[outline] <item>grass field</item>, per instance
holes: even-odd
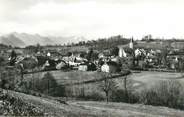
[[[148,117],[183,117],[183,111],[176,110],[164,107],[159,107],[149,106],[138,104],[113,103],[113,102],[108,103],[103,102],[87,101],[82,101],[70,100],[74,97],[79,97],[82,93],[85,93],[85,96],[91,96],[93,93],[96,96],[100,96],[105,99],[105,93],[99,89],[100,82],[92,82],[94,83],[81,84],[66,86],[66,92],[69,92],[65,98],[61,97],[61,99],[64,99],[68,105],[59,103],[55,100],[51,99],[46,99],[38,97],[30,96],[23,94],[16,93],[17,97],[19,96],[24,97],[26,101],[31,102],[36,105],[42,105],[41,108],[46,107],[46,112],[50,112],[56,116],[60,116],[61,114],[65,116],[74,116],[107,117],[105,116],[114,117]],[[165,80],[177,80],[183,84],[184,82],[183,74],[181,73],[159,72],[143,71],[141,72],[134,72],[130,75],[127,75],[128,83],[134,91],[140,91],[143,89],[149,88],[160,81]],[[59,83],[63,84],[74,82],[80,82],[86,80],[86,81],[94,79],[98,79],[102,78],[101,73],[97,72],[85,72],[75,71],[69,72],[55,71],[51,71],[58,84]],[[124,89],[124,78],[127,76],[122,76],[113,79],[117,84],[120,89]],[[46,72],[40,73],[25,75],[26,80],[34,78],[42,78]],[[80,98],[83,100],[86,98]],[[60,99],[60,97],[56,98]]]
[[[49,71],[54,77],[58,84],[66,84],[74,82],[79,82],[91,80],[95,79],[99,79],[102,78],[101,73],[99,72],[89,72],[73,71],[69,72],[57,71]],[[41,72],[33,74],[28,74],[24,75],[25,79],[27,80],[33,78],[43,78],[43,76],[48,72]]]
[[[64,85],[65,87],[65,92],[67,92],[67,96],[78,97],[78,96],[80,97],[84,92],[85,94],[86,95],[91,95],[95,93],[99,94],[100,95],[104,95],[102,90],[99,89],[99,88],[102,79],[103,81],[104,77],[104,73],[100,72],[90,72],[72,71],[68,72],[58,71],[49,71],[54,77],[55,81],[57,82],[57,86],[56,87],[60,85]],[[43,76],[48,72],[38,72],[40,73],[29,74],[25,74],[24,76],[24,80],[27,82],[31,82],[35,83],[36,79],[43,78]],[[113,78],[116,79],[119,77],[115,78],[117,77],[115,76],[121,76],[121,78],[123,78],[122,76],[127,73],[126,72],[121,74],[113,74]],[[32,84],[33,87],[36,85]],[[60,90],[54,89],[58,91]],[[30,83],[26,83],[28,84]]]
[[[87,95],[89,95],[93,93],[97,93],[101,95],[104,95],[104,91],[103,93],[99,88],[99,86],[101,82],[95,82],[96,80],[101,79],[102,79],[102,73],[98,72],[89,72],[73,71],[69,72],[57,71],[50,71],[54,77],[56,81],[59,85],[63,84],[66,86],[67,92],[70,92],[70,96],[79,96],[83,92]],[[183,83],[184,85],[184,79],[182,74],[180,73],[159,72],[144,71],[140,72],[141,73],[137,72],[133,73],[132,74],[127,76],[127,87],[132,89],[135,91],[140,91],[143,89],[149,88],[153,85],[157,83],[162,80],[178,80],[178,81]],[[33,80],[38,78],[42,78],[46,72],[41,72],[39,73],[31,74],[27,74],[24,76],[26,81]],[[121,76],[121,77],[114,78],[114,80],[117,85],[119,89],[124,89],[124,80],[125,76]],[[90,83],[85,83],[81,84],[81,82],[92,81],[90,80],[95,81]],[[74,84],[76,83],[80,83],[76,85],[71,85],[69,84]]]
[[[137,89],[148,88],[162,80],[176,80],[182,83],[184,83],[184,78],[182,73],[178,73],[164,72],[157,72],[147,71],[143,71],[139,73],[133,73],[133,74],[128,76],[128,80],[129,79],[132,81],[133,85],[134,88]]]

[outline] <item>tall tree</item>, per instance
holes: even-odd
[[[15,51],[13,49],[10,56],[10,66],[14,66],[16,61],[17,55]]]
[[[109,97],[111,92],[115,90],[117,88],[116,85],[116,84],[113,80],[112,78],[111,80],[112,75],[107,73],[104,73],[103,75],[104,79],[101,83],[100,85],[100,89],[105,93],[106,99],[107,104],[109,101]]]
[[[91,48],[88,53],[87,55],[87,59],[88,61],[92,61],[92,59],[93,53],[94,53],[92,48]]]

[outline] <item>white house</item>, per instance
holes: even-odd
[[[106,62],[103,66],[102,64],[101,71],[104,72],[109,73],[110,72],[110,68],[108,64]]]
[[[79,65],[78,70],[81,71],[87,71],[88,70],[88,66],[86,65]]]
[[[51,55],[50,51],[49,53],[48,51],[47,56],[50,57]]]
[[[106,62],[103,66],[102,64],[101,71],[103,72],[110,73],[114,73],[122,71],[120,69],[120,68],[116,62],[111,62],[113,61],[109,62]]]
[[[131,40],[129,44],[129,48],[133,49],[134,46],[133,42],[133,38],[131,38]]]
[[[127,53],[124,51],[123,47],[119,47],[119,57],[127,57]]]

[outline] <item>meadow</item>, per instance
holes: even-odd
[[[97,97],[105,97],[105,93],[104,92],[101,88],[103,77],[103,73],[99,72],[90,72],[72,71],[68,72],[58,71],[49,71],[53,76],[53,77],[58,85],[54,87],[56,87],[62,85],[65,87],[66,96],[71,97],[81,97],[92,98],[96,97],[98,98],[94,100],[100,100],[102,99]],[[152,87],[160,81],[167,81],[171,80],[178,81],[181,83],[184,83],[183,73],[158,72],[146,71],[142,71],[140,72],[133,72],[129,75],[125,76],[118,76],[117,73],[113,79],[113,82],[115,82],[116,88],[120,90],[124,90],[125,86],[124,85],[124,79],[127,78],[127,89],[132,91],[133,92],[137,92],[141,91],[145,89],[148,89]],[[42,79],[47,72],[41,72],[33,74],[28,74],[24,75],[24,80],[27,82],[31,81],[34,83],[38,83],[38,79]]]

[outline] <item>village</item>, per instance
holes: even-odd
[[[170,45],[165,42],[153,42],[135,41],[131,37],[128,44],[122,45],[118,45],[108,49],[100,51],[96,50],[89,46],[83,46],[65,47],[49,46],[43,47],[39,45],[31,46],[23,48],[5,49],[1,48],[1,57],[3,61],[9,62],[9,66],[20,65],[25,72],[31,71],[36,71],[43,70],[41,71],[56,70],[67,70],[92,71],[98,71],[112,73],[119,72],[123,69],[142,70],[158,70],[167,71],[182,72],[184,68],[184,57],[183,42],[174,42],[170,43]]]
[[[180,0],[81,0],[0,0],[0,116],[11,117],[184,117],[184,35],[183,31],[184,23],[183,7],[184,1]]]
[[[125,38],[118,35],[109,38],[75,43],[64,45],[39,45],[41,44],[27,46],[22,48],[18,47],[9,46],[1,44],[0,47],[0,71],[1,69],[0,78],[0,85],[3,90],[9,90],[22,93],[28,95],[36,96],[36,106],[40,97],[61,102],[63,104],[74,104],[69,101],[94,101],[94,103],[104,101],[108,103],[118,102],[129,103],[137,103],[160,106],[164,106],[172,108],[179,108],[183,109],[183,103],[173,101],[171,105],[167,100],[170,100],[170,95],[178,95],[171,100],[182,100],[183,95],[176,92],[182,90],[184,63],[184,41],[172,39],[168,40],[154,39],[149,35],[144,37],[140,40],[137,40],[132,37],[130,38]],[[15,113],[18,107],[13,104],[7,108],[15,108]],[[35,111],[35,115],[40,115]],[[11,92],[15,95],[21,95]],[[11,97],[17,100],[15,96]],[[30,99],[31,103],[35,101]],[[51,116],[53,113],[50,110]],[[156,97],[152,95],[158,95]]]
[[[50,99],[62,103],[57,106],[63,104],[72,105],[78,101],[94,101],[93,103],[106,101],[107,103],[120,102],[132,104],[133,103],[139,103],[147,105],[165,106],[172,108],[179,108],[183,109],[182,83],[184,64],[184,42],[179,40],[168,40],[152,39],[151,36],[147,36],[140,40],[136,40],[132,37],[126,39],[120,36],[115,36],[108,39],[103,39],[95,41],[81,42],[75,44],[61,45],[49,45],[43,46],[39,44],[35,45],[31,45],[23,48],[9,46],[1,44],[0,47],[0,69],[1,71],[0,76],[1,80],[0,84],[2,91],[5,90],[4,95],[9,95],[10,100],[12,98],[24,105],[28,101],[22,102],[23,98],[18,97],[23,94],[15,94],[19,92],[24,94],[27,100],[30,96],[36,96],[28,100],[32,103],[35,102],[34,107],[28,105],[29,108],[37,108],[40,99]],[[53,111],[50,111],[53,107],[48,106],[49,110],[42,111],[39,107],[37,111],[30,115],[41,115],[44,113],[48,112],[53,116]],[[26,112],[20,106],[14,105],[13,102],[10,106],[2,108],[15,108],[13,113],[17,113],[16,109],[20,109],[18,114]],[[172,98],[173,101],[171,105],[167,100],[171,100],[169,95],[178,95]],[[12,96],[5,91],[14,91]],[[173,100],[181,100],[181,102],[175,101]],[[33,111],[27,110],[28,113]],[[182,93],[177,93],[178,90]],[[26,116],[30,114],[25,113]],[[54,113],[59,113],[59,111]]]

